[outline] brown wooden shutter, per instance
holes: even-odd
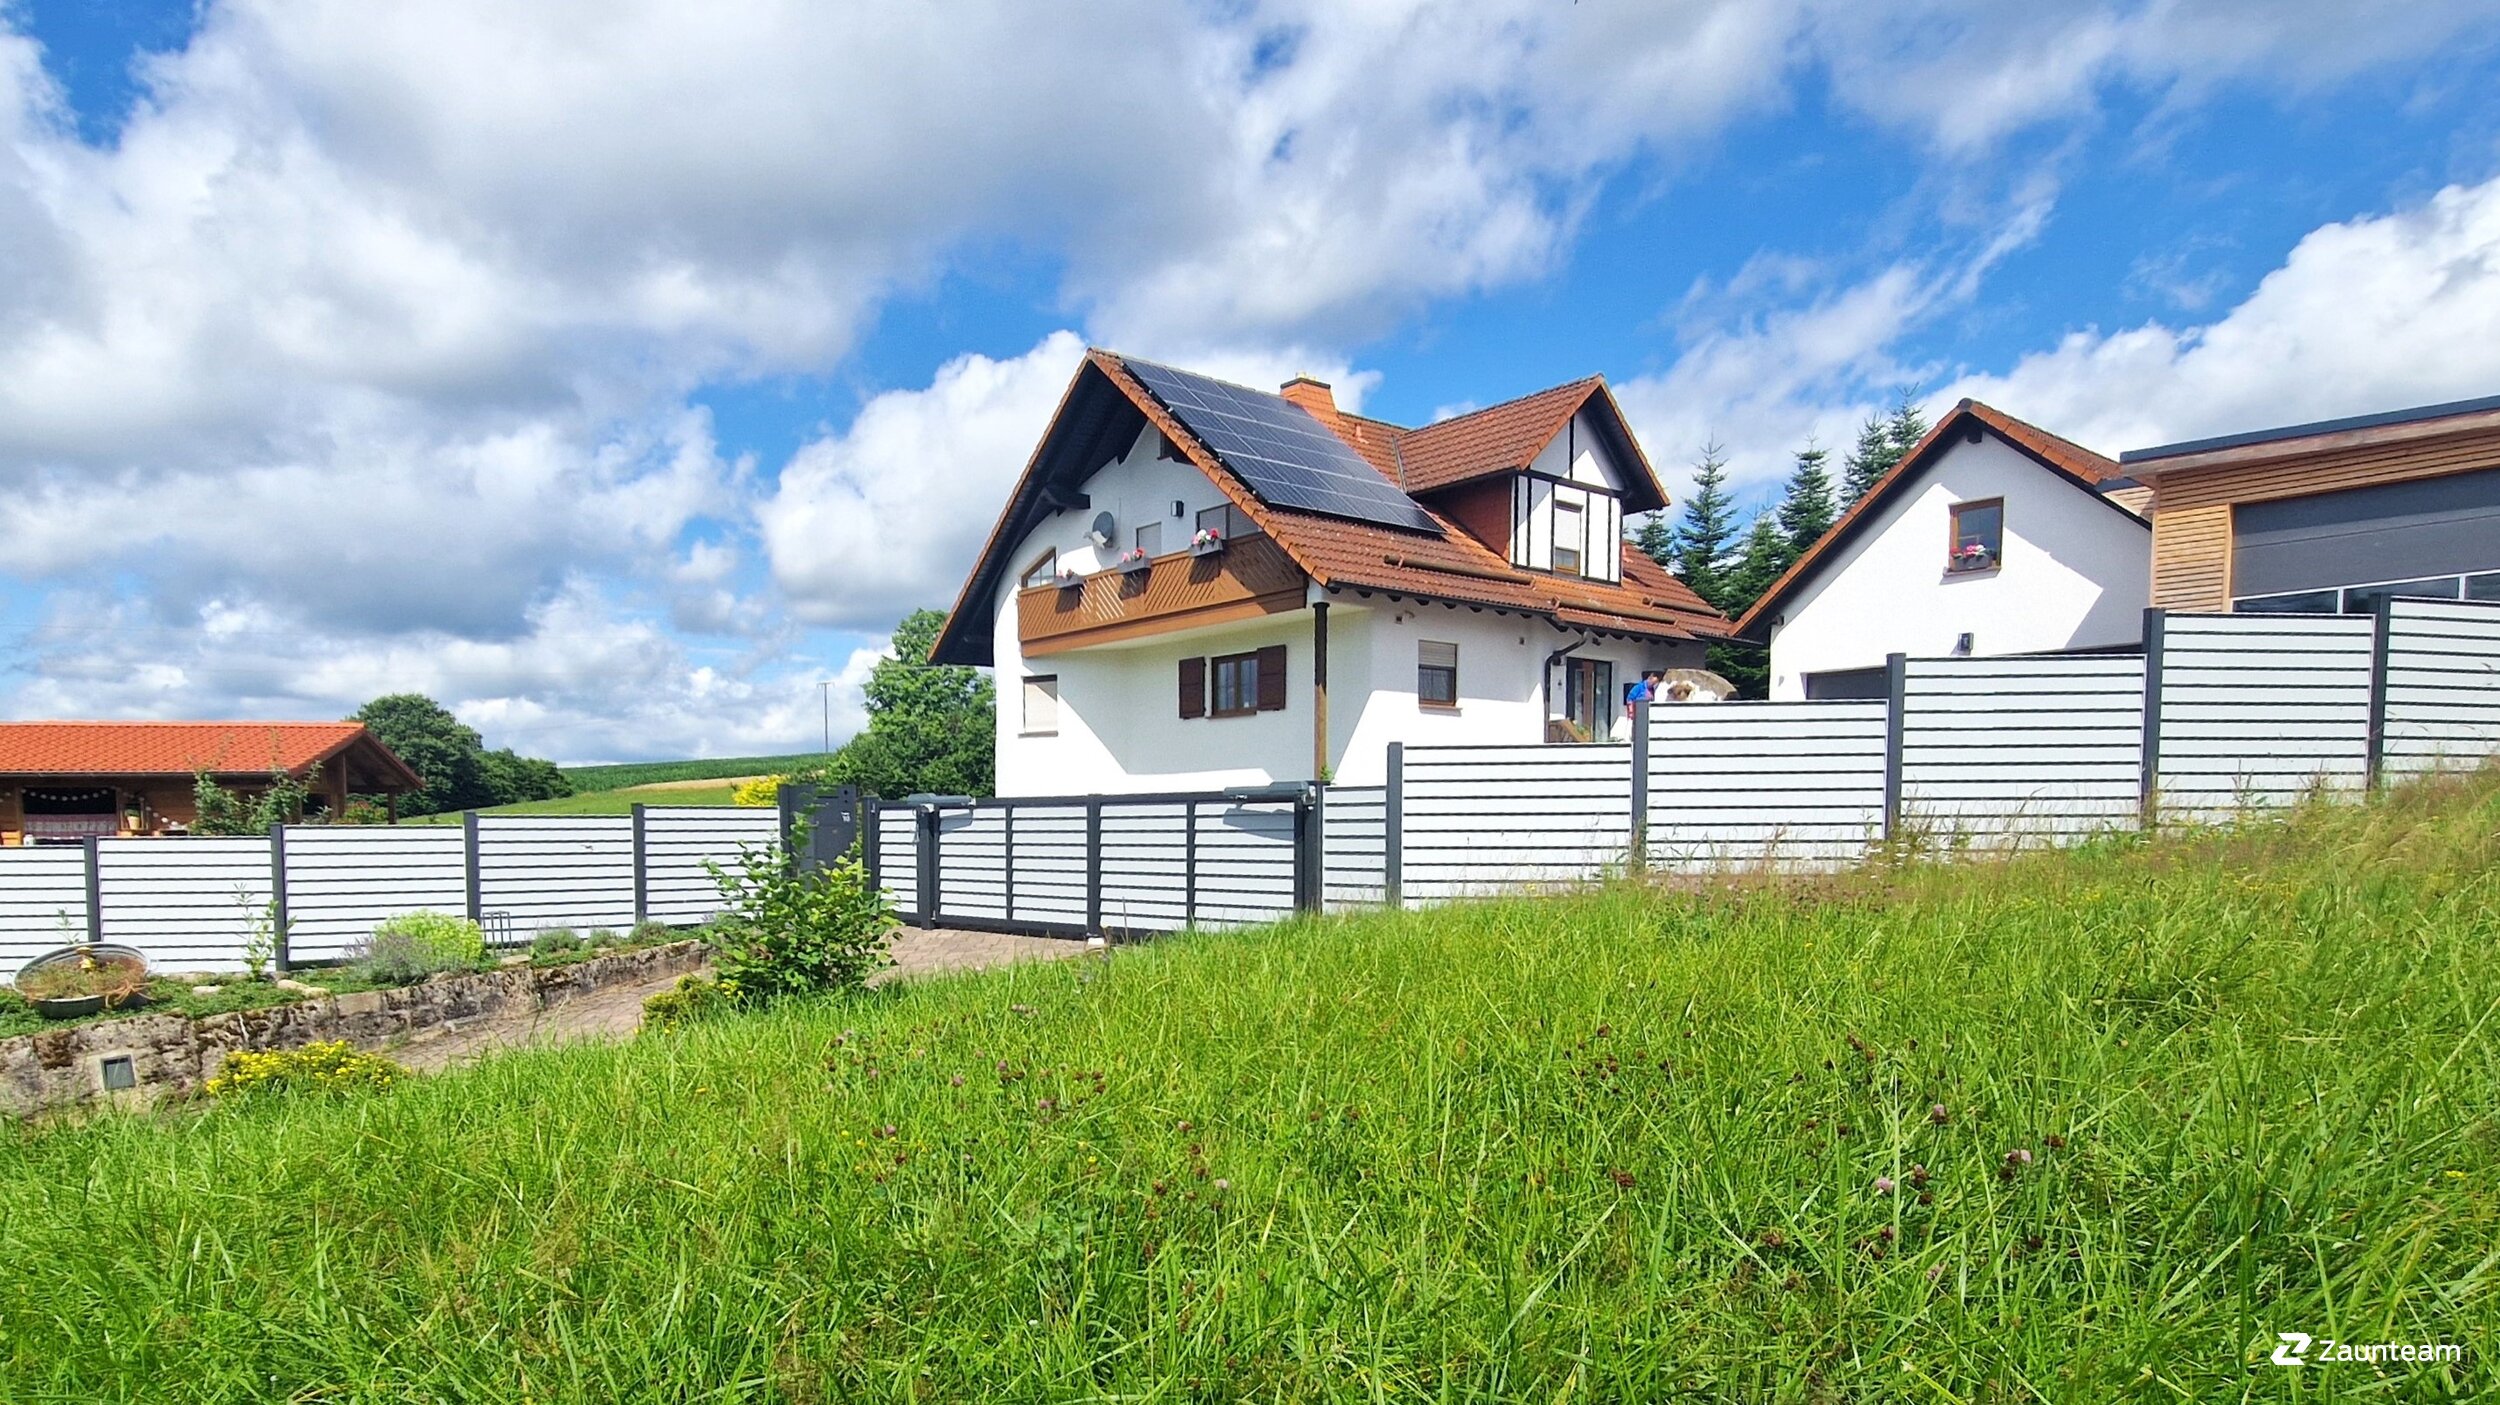
[[[1178,715],[1183,719],[1204,717],[1206,713],[1206,660],[1203,656],[1179,660],[1178,689]]]
[[[1256,653],[1257,687],[1257,711],[1283,710],[1286,706],[1286,648],[1282,644],[1260,648]]]

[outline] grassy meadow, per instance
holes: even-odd
[[[672,782],[740,778],[762,775],[786,775],[823,765],[832,759],[832,753],[806,753],[780,756],[696,759],[565,767],[561,770],[579,792],[614,790]]]
[[[737,782],[725,779],[717,784],[661,783],[615,789],[584,791],[571,796],[484,808],[478,813],[495,815],[629,815],[635,805],[730,805]],[[403,824],[462,824],[462,812],[454,811],[402,819]]]
[[[946,978],[604,1046],[518,1053],[361,1100],[250,1103],[26,1128],[0,1146],[0,1398],[16,1400],[596,1401],[1446,1400],[2085,1401],[2449,1399],[2500,1389],[2500,785],[2487,777],[2199,836],[1778,884],[1598,891],[1178,938],[1095,958]],[[2462,1364],[2268,1365],[2280,1330],[2353,1342],[2462,1343]]]

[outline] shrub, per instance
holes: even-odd
[[[655,945],[677,940],[679,935],[669,924],[656,920],[645,920],[635,925],[629,934],[629,941],[635,945]]]
[[[680,979],[673,989],[646,997],[643,1004],[645,1028],[665,1032],[726,1012],[736,1004],[736,990],[710,978],[688,975]]]
[[[731,799],[732,805],[754,808],[768,808],[778,805],[778,788],[790,778],[782,775],[768,775],[750,779],[733,788]]]
[[[571,928],[558,927],[540,930],[529,945],[532,956],[560,955],[572,952],[583,946],[583,940]]]
[[[787,996],[861,987],[872,972],[887,964],[886,941],[896,922],[882,891],[869,881],[865,867],[852,856],[822,868],[805,869],[787,860],[778,849],[749,848],[742,851],[739,872],[709,864],[727,902],[727,910],[712,925],[719,975],[740,1003],[755,1003]],[[791,849],[804,850],[802,834],[793,836]]]
[[[361,967],[379,985],[408,985],[440,972],[477,969],[484,959],[484,935],[476,922],[438,912],[418,911],[392,917],[375,927],[373,935],[350,954],[351,962]]]
[[[589,932],[584,939],[584,944],[590,948],[604,948],[616,946],[622,941],[621,935],[613,929],[605,928],[596,928]]]
[[[266,1052],[239,1051],[226,1055],[219,1073],[204,1085],[209,1095],[220,1098],[289,1092],[357,1093],[385,1091],[406,1076],[406,1070],[386,1057],[356,1050],[342,1039],[309,1044],[294,1050]]]

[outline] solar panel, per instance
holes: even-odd
[[[1149,362],[1124,360],[1130,371],[1266,503],[1438,535],[1440,530],[1430,516],[1306,410],[1285,398]]]

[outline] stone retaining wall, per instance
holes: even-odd
[[[379,1049],[460,1021],[537,1012],[599,989],[652,982],[701,968],[710,954],[702,942],[686,941],[599,956],[573,964],[542,969],[521,965],[481,973],[439,976],[418,985],[311,998],[292,1004],[195,1018],[179,1013],[140,1015],[0,1040],[0,1111],[20,1116],[104,1098],[140,1101],[192,1090],[218,1071],[226,1054],[239,1050],[269,1051],[340,1038],[362,1049]],[[108,1092],[106,1064],[127,1058],[133,1087]]]

